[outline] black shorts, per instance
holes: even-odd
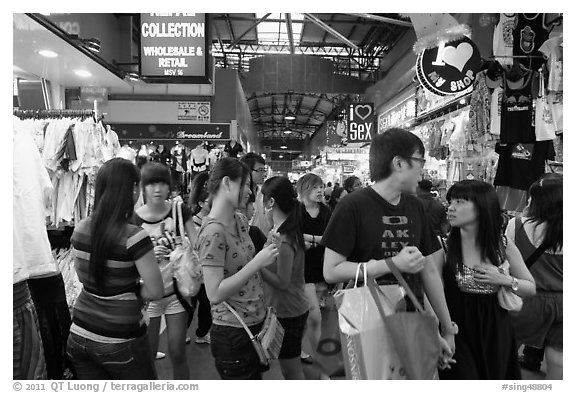
[[[297,317],[277,318],[285,331],[281,348],[279,359],[291,359],[300,357],[304,332],[309,311],[306,311],[305,313]]]

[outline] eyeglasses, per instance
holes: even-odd
[[[410,157],[407,159],[411,160],[415,160],[421,163],[421,164],[423,168],[426,163],[426,159],[421,158],[417,157]]]
[[[266,173],[267,171],[267,169],[265,168],[260,168],[258,169],[254,169],[252,170],[258,172],[262,173]]]

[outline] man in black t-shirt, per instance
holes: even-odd
[[[397,280],[391,275],[385,259],[390,257],[421,301],[425,292],[441,324],[442,336],[440,340],[443,350],[443,359],[445,366],[454,352],[454,335],[458,332],[451,320],[445,299],[441,277],[436,267],[443,257],[441,246],[433,232],[422,205],[414,195],[425,161],[423,157],[425,149],[421,140],[410,132],[399,129],[391,129],[374,137],[370,146],[369,163],[371,177],[375,185],[356,191],[340,201],[332,216],[320,243],[326,247],[323,273],[327,283],[345,282],[355,278],[357,263],[366,262],[368,276],[378,279],[379,284],[394,284]]]

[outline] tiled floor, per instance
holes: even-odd
[[[186,345],[187,349],[188,363],[190,371],[190,380],[216,380],[220,379],[218,374],[215,368],[209,345],[205,344],[195,344],[193,340],[196,327],[196,315],[188,331],[192,341],[190,344]],[[318,364],[321,364],[327,374],[332,374],[338,370],[342,370],[340,353],[330,356],[317,355],[316,364],[310,365],[304,364],[304,371],[307,379],[319,379],[319,373],[320,369]],[[330,340],[332,337],[338,340],[337,320],[337,313],[331,302],[327,302],[329,307],[322,309],[323,321],[321,341],[325,343],[324,347],[328,352],[333,347]],[[166,380],[172,379],[172,372],[168,355],[166,358],[156,361],[157,368],[159,379]],[[269,371],[263,374],[263,378],[267,380],[279,380],[283,379],[278,362],[274,361]],[[537,373],[522,369],[523,379],[532,380],[540,380],[545,379],[546,364],[543,364],[542,371]],[[160,341],[160,351],[166,352],[166,335],[162,333]],[[344,379],[343,375],[337,375],[331,379]]]

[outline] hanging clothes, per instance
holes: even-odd
[[[547,67],[549,71],[548,86],[548,90],[557,92],[559,91],[563,91],[563,35],[559,35],[545,41],[539,49],[540,52],[544,55],[548,62]]]
[[[520,80],[520,86],[513,85],[517,82],[511,82],[505,75],[504,80],[504,90],[502,102],[501,123],[500,139],[502,143],[531,143],[536,142],[533,112],[533,102],[532,85],[534,72],[528,70]]]
[[[513,31],[513,56],[535,56],[532,58],[520,58],[514,59],[528,68],[532,70],[537,70],[542,66],[544,59],[539,56],[539,49],[548,37],[548,32],[545,26],[545,13],[540,13],[532,14],[518,13],[518,21]]]
[[[476,77],[473,87],[470,103],[469,121],[467,130],[469,139],[477,143],[482,143],[486,141],[487,135],[489,139],[491,117],[490,116],[491,96],[486,83],[486,71],[481,71]]]
[[[514,45],[513,31],[517,25],[517,14],[511,14],[501,13],[499,22],[494,30],[493,41],[493,50],[495,59],[503,65],[511,65],[513,61],[511,57],[513,55]]]

